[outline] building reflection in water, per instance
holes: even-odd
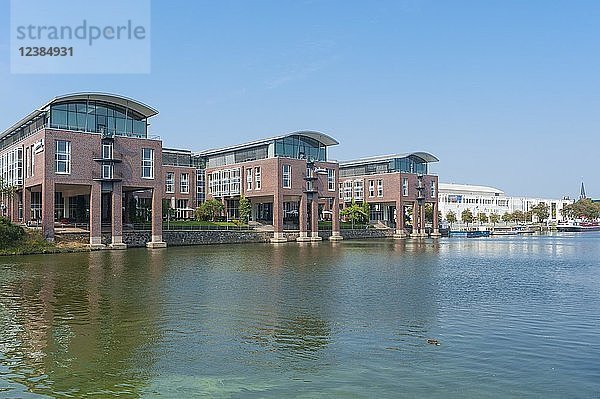
[[[147,368],[155,360],[144,353],[144,346],[157,340],[159,333],[155,321],[158,313],[156,283],[145,277],[154,260],[140,251],[103,251],[88,253],[27,257],[28,262],[4,266],[2,272],[0,303],[2,314],[0,321],[0,363],[9,370],[11,380],[32,393],[52,395],[61,391],[64,395],[83,396],[101,392],[105,395],[118,394],[123,397],[137,397],[148,376],[139,371]],[[129,289],[134,284],[137,289]]]

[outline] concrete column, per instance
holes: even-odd
[[[54,211],[55,189],[53,180],[49,182],[45,179],[42,184],[41,199],[42,205],[42,232],[45,239],[50,242],[54,242]]]
[[[394,235],[394,239],[403,239],[407,236],[404,229],[404,206],[401,200],[397,200],[396,203],[396,231]]]
[[[283,232],[283,195],[278,189],[273,197],[273,217],[274,235],[270,242],[274,243],[279,243],[286,242],[287,240]]]
[[[90,241],[90,249],[101,249],[105,247],[102,243],[101,224],[102,212],[101,206],[102,203],[101,198],[102,194],[100,182],[93,182],[91,186],[90,195],[89,219]]]
[[[426,224],[425,209],[425,205],[424,203],[421,205],[419,205],[420,211],[420,228],[419,233],[420,237],[425,237],[427,236],[426,231]]]
[[[318,197],[315,195],[311,203],[311,241],[319,241],[323,239],[318,235]]]
[[[340,223],[339,200],[339,195],[335,195],[333,199],[333,203],[331,211],[332,213],[332,235],[329,237],[330,241],[338,241],[343,240],[340,231]]]
[[[441,235],[439,231],[438,203],[437,201],[433,203],[433,228],[431,236],[434,238],[439,238]]]
[[[126,249],[127,247],[122,240],[122,211],[123,203],[122,182],[113,182],[112,202],[112,240],[111,249]]]
[[[31,218],[31,190],[28,188],[24,188],[23,191],[23,223],[27,225],[30,222]]]
[[[414,238],[419,236],[419,210],[418,205],[416,201],[413,202],[412,219],[412,223],[413,227],[411,235]]]
[[[161,248],[166,248],[167,244],[163,241],[162,232],[162,191],[155,186],[152,190],[152,222],[151,241],[146,244],[147,247],[152,249]]]
[[[307,194],[303,193],[300,198],[299,211],[299,236],[297,239],[298,242],[310,241],[310,237],[308,235],[308,221],[307,217],[308,217],[307,207],[308,205]]]

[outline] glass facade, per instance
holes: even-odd
[[[276,140],[275,141],[275,156],[286,157],[298,159],[305,159],[321,161],[326,161],[326,146],[314,139],[298,135],[292,135]]]
[[[428,174],[428,166],[427,162],[416,156],[412,155],[404,158],[397,158],[387,161],[382,161],[360,165],[344,167],[344,166],[340,167],[340,177],[346,177],[357,176],[373,174],[398,172],[416,174]]]
[[[125,136],[143,138],[147,138],[147,123],[146,118],[130,109],[99,101],[76,101],[72,102],[54,104],[50,108],[50,121],[49,126],[52,128],[101,133],[108,136]]]

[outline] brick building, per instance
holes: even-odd
[[[251,201],[252,208],[250,221],[273,225],[275,242],[285,241],[284,232],[285,227],[299,231],[299,241],[320,240],[318,223],[325,213],[332,215],[332,240],[341,239],[339,228],[338,164],[327,160],[327,147],[339,144],[336,140],[322,133],[313,131],[299,131],[288,134],[224,148],[204,151],[198,154],[206,161],[207,199],[219,199],[224,203],[226,215],[230,218],[240,217],[238,210],[240,197],[243,195]]]
[[[122,237],[123,221],[127,219],[130,197],[143,192],[150,197],[152,237],[148,247],[163,247],[161,210],[164,187],[162,171],[162,142],[148,136],[148,120],[159,112],[135,100],[120,96],[100,93],[80,93],[56,97],[0,134],[0,167],[4,184],[15,189],[14,195],[3,197],[4,212],[14,221],[20,221],[26,224],[39,224],[45,238],[52,241],[55,233],[55,223],[70,221],[79,222],[88,226],[91,247],[101,247],[102,224],[110,225],[113,248],[123,248]]]
[[[367,201],[370,205],[370,220],[381,222],[396,229],[396,238],[406,238],[405,221],[408,208],[412,209],[412,237],[426,237],[425,212],[425,205],[430,203],[433,209],[432,237],[439,237],[438,218],[438,177],[428,173],[428,164],[432,162],[438,162],[437,158],[429,153],[421,152],[380,156],[340,162],[339,197],[345,207],[354,201],[358,204]]]

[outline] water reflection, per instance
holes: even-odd
[[[26,264],[3,266],[2,272],[0,304],[2,308],[2,317],[0,322],[2,363],[9,371],[12,381],[26,387],[28,391],[41,394],[61,393],[78,396],[101,393],[105,395],[118,394],[125,397],[137,397],[139,389],[149,377],[146,372],[139,372],[154,361],[142,352],[144,346],[156,341],[158,334],[155,324],[157,304],[155,295],[148,294],[155,290],[150,281],[140,277],[153,262],[130,252],[94,252],[87,254],[75,254],[26,258]]]

